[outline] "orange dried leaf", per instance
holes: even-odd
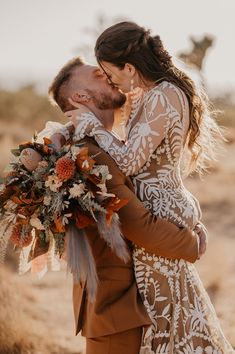
[[[12,196],[10,199],[16,204],[20,205],[25,204],[16,196]]]
[[[62,223],[62,219],[61,217],[56,215],[54,218],[54,222],[56,227],[56,229],[58,233],[62,233],[65,232],[65,227]]]
[[[110,224],[112,219],[113,214],[116,212],[128,203],[130,201],[127,199],[120,199],[116,197],[114,197],[105,202],[105,204],[104,206],[107,212],[106,214],[106,218],[107,224]]]
[[[49,138],[45,137],[43,138],[44,142],[45,145],[49,145],[53,143],[52,142]]]
[[[75,221],[75,223],[78,228],[82,229],[88,226],[93,225],[95,224],[94,219],[90,216],[83,214],[79,212],[78,212],[74,215]]]
[[[42,150],[45,154],[49,154],[50,152],[50,148],[46,145],[44,145],[42,149]]]
[[[77,166],[83,171],[88,171],[92,169],[95,163],[95,162],[88,154],[88,148],[86,147],[82,147],[77,156],[76,163]]]

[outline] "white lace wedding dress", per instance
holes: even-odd
[[[78,140],[86,135],[93,136],[101,147],[110,154],[124,174],[131,176],[135,187],[136,193],[146,208],[150,209],[154,215],[170,220],[177,225],[193,229],[194,225],[200,220],[201,212],[197,201],[182,183],[180,166],[184,149],[189,123],[189,109],[186,97],[180,89],[165,81],[140,96],[127,126],[127,139],[125,144],[105,129],[92,113],[83,114],[79,119],[75,134]],[[148,253],[145,249],[134,246],[133,257],[138,288],[145,306],[152,321],[152,325],[144,331],[140,354],[226,354],[235,353],[223,334],[211,302],[200,280],[194,265],[182,260],[172,260]]]

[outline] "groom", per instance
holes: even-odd
[[[143,327],[151,323],[140,297],[136,285],[132,260],[125,264],[113,253],[104,240],[100,238],[96,227],[89,227],[86,231],[95,258],[99,282],[95,304],[88,302],[83,284],[73,283],[73,300],[76,330],[76,334],[82,329],[82,335],[86,337],[86,354],[135,354],[139,352]],[[171,223],[151,215],[149,211],[145,210],[142,204],[135,195],[132,184],[130,179],[122,174],[111,157],[99,148],[94,140],[86,137],[84,141],[89,149],[89,153],[95,156],[96,164],[106,164],[113,177],[108,183],[108,192],[116,194],[120,198],[125,198],[129,200],[128,204],[119,211],[119,216],[123,233],[131,253],[131,241],[148,251],[164,257],[178,259],[182,258],[193,263],[204,251],[202,241],[199,248],[199,239],[203,241],[204,236],[201,232],[200,237],[185,229],[180,229]],[[83,104],[99,118],[107,129],[111,130],[114,118],[114,109],[120,107],[125,101],[125,96],[114,87],[109,85],[106,78],[97,67],[85,64],[77,57],[68,62],[59,72],[50,87],[49,93],[53,101],[65,112],[73,109],[69,101],[70,97],[75,102]],[[67,124],[59,129],[53,136],[53,140],[58,146],[68,138],[68,132],[73,133],[73,128],[71,124]]]

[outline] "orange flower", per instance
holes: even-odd
[[[58,161],[56,163],[56,173],[60,180],[65,181],[70,179],[74,176],[76,168],[75,164],[73,160],[65,156],[58,159]]]
[[[17,225],[16,223],[14,227],[13,228],[12,233],[10,239],[13,244],[19,247],[24,247],[28,246],[31,242],[32,240],[32,236],[30,232],[29,233],[24,235],[24,237],[21,236],[22,230],[22,226],[19,222]]]

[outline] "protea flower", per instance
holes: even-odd
[[[27,148],[21,151],[20,158],[21,163],[25,166],[28,171],[32,171],[36,169],[38,165],[38,164],[42,159],[42,157],[38,152],[31,148]]]
[[[74,176],[76,168],[75,163],[72,159],[65,156],[58,159],[58,161],[56,163],[56,173],[60,180],[65,181],[70,179]]]

